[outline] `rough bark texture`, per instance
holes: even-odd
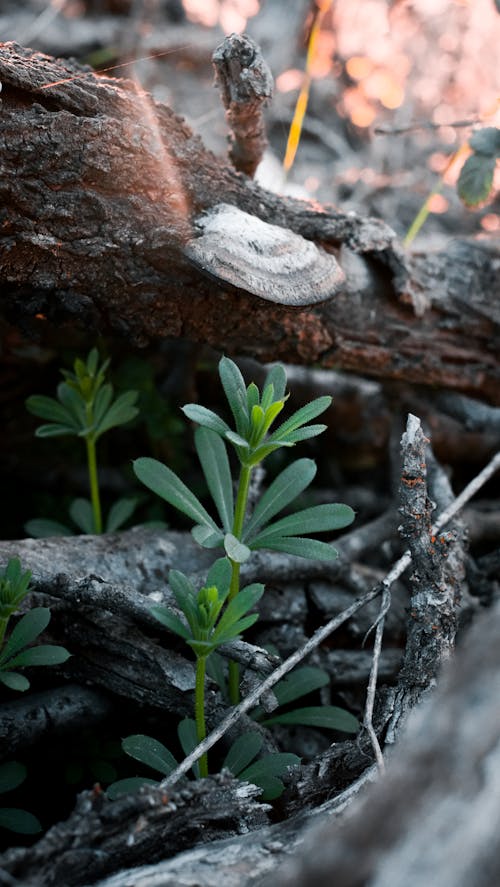
[[[149,786],[136,795],[129,795],[111,803],[101,791],[86,792],[79,796],[75,810],[68,821],[52,828],[33,848],[9,850],[2,859],[2,871],[12,875],[28,887],[54,887],[90,884],[110,871],[131,863],[138,858],[159,859],[182,848],[220,837],[221,832],[232,835],[262,826],[267,820],[267,806],[255,801],[256,787],[239,782],[227,774],[190,784],[168,795],[155,786]]]
[[[500,609],[498,605],[479,619],[463,646],[450,661],[434,695],[423,705],[414,710],[388,768],[387,776],[372,788],[353,816],[339,830],[334,822],[325,824],[301,849],[301,853],[283,872],[266,882],[266,887],[329,887],[334,880],[337,887],[385,887],[402,883],[409,887],[422,887],[431,883],[446,887],[489,887],[500,880],[500,848],[498,830],[500,814],[500,724],[497,701],[500,690],[500,654],[497,640],[500,623]]]
[[[261,360],[276,359],[341,367],[382,377],[444,386],[499,404],[499,319],[493,307],[498,300],[498,245],[483,242],[453,244],[443,253],[404,260],[392,233],[384,223],[280,197],[265,191],[206,151],[184,122],[129,82],[96,77],[72,66],[7,43],[0,49],[0,78],[3,88],[0,121],[0,153],[3,165],[0,254],[1,314],[29,331],[41,330],[45,324],[75,323],[104,332],[116,331],[138,344],[168,336],[190,338],[232,352],[252,354]],[[339,274],[332,275],[334,297],[314,306],[289,307],[301,286],[306,301],[317,296],[318,277],[295,269],[281,282],[284,304],[274,304],[255,296],[251,281],[231,287],[209,266],[203,269],[188,256],[199,235],[197,219],[224,203],[315,243],[323,256],[336,254],[346,281],[339,287]],[[248,270],[261,272],[268,259],[267,277],[272,280],[273,252],[264,257],[249,239]]]

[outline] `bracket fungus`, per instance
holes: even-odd
[[[268,223],[229,204],[218,204],[196,219],[195,226],[202,233],[185,247],[185,255],[204,274],[265,300],[293,307],[310,305],[327,300],[338,292],[345,279],[344,273],[333,255],[324,251],[308,240],[286,228]]]

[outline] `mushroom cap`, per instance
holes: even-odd
[[[322,302],[334,296],[342,286],[345,276],[335,257],[318,247],[312,242],[286,228],[268,223],[229,204],[218,204],[196,219],[195,226],[202,234],[187,244],[184,251],[187,258],[203,273],[219,281],[271,302],[298,307]]]

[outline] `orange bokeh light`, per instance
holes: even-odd
[[[277,91],[285,93],[293,90],[297,90],[301,88],[304,78],[304,71],[297,69],[290,69],[280,74],[276,79],[275,84]]]
[[[489,213],[484,215],[480,223],[482,228],[489,233],[500,231],[500,216],[495,213]]]
[[[428,208],[431,213],[440,214],[446,213],[449,207],[449,202],[443,195],[439,194],[434,194],[429,197],[428,203]]]

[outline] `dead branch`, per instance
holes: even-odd
[[[0,251],[1,315],[31,334],[44,336],[44,327],[77,324],[93,331],[119,333],[138,345],[168,336],[189,338],[234,353],[337,367],[385,378],[442,386],[499,404],[498,319],[493,305],[498,301],[497,244],[457,242],[439,254],[404,257],[390,229],[381,222],[285,198],[267,192],[210,154],[182,120],[129,82],[102,77],[12,44],[0,48],[0,79],[3,89],[0,122],[0,155],[2,159]]]

